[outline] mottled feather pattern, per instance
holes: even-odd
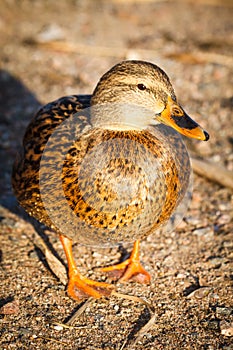
[[[184,147],[179,136],[175,133],[168,132],[166,127],[161,129],[160,137],[153,136],[153,129],[141,132],[126,132],[91,129],[89,115],[85,114],[85,110],[90,104],[90,96],[67,96],[47,105],[40,110],[27,128],[24,140],[24,150],[17,162],[14,169],[13,183],[14,189],[19,201],[28,212],[40,221],[61,233],[60,227],[67,224],[70,229],[69,237],[76,241],[93,244],[93,240],[99,244],[111,244],[138,239],[144,237],[167,221],[182,197],[181,192],[188,189],[178,165],[177,156],[180,151],[184,152]],[[46,150],[46,171],[48,178],[43,180],[47,185],[46,193],[53,199],[49,207],[57,216],[58,227],[45,208],[40,194],[39,177],[42,156],[46,143],[59,125],[66,119],[75,116],[78,120],[75,131],[68,127],[65,133],[63,128],[61,134],[57,133],[57,138],[53,136],[53,142],[50,146],[52,151]],[[91,163],[86,163],[84,168],[89,170],[88,176],[80,176],[80,167],[87,154],[93,149],[107,143],[106,150],[101,153],[107,152],[109,163],[103,168],[98,170],[93,181],[88,181],[91,176],[90,171]],[[71,142],[71,147],[65,157],[62,171],[62,190],[56,187],[61,185],[51,174],[51,169],[58,169],[56,162],[60,157],[64,145]],[[142,175],[149,166],[148,154],[160,168],[160,177],[151,185],[147,185],[147,174]],[[129,199],[122,199],[122,191],[117,194],[116,187],[120,187],[123,180],[127,182],[127,176],[130,183],[134,183],[135,191]],[[66,211],[67,203],[74,213],[80,220],[80,228],[73,224],[73,215]],[[179,167],[189,170],[188,157],[183,156],[180,161]],[[142,159],[141,167],[137,166],[136,156]],[[95,228],[91,233],[87,230],[91,226]],[[129,148],[130,142],[135,147]],[[85,232],[79,234],[78,229]],[[166,138],[162,135],[167,132]],[[180,184],[183,180],[182,189]],[[131,148],[133,153],[129,154]]]
[[[92,95],[75,95],[63,97],[41,108],[28,126],[24,137],[22,150],[14,165],[12,180],[14,190],[19,202],[28,213],[60,234],[64,235],[75,241],[95,245],[107,245],[140,239],[166,224],[167,220],[172,219],[188,188],[190,173],[189,156],[180,136],[169,127],[158,123],[152,127],[151,121],[161,108],[166,108],[167,95],[176,101],[174,91],[166,74],[158,67],[147,62],[129,61],[115,66],[101,78]],[[125,130],[110,128],[116,111],[117,125],[125,120],[121,109],[115,110],[115,103],[125,101],[142,106],[146,105],[146,114],[139,115],[138,130],[133,127]],[[97,108],[93,119],[91,108],[110,102],[102,115]],[[143,92],[138,89],[138,81],[147,87]]]

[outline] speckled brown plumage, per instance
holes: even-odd
[[[60,124],[75,113],[90,106],[90,96],[77,96],[66,96],[44,106],[40,109],[27,127],[23,141],[23,147],[17,157],[13,166],[12,181],[13,188],[19,202],[31,216],[35,217],[39,221],[52,228],[54,228],[54,226],[47,214],[42,201],[40,193],[39,175],[41,158],[45,147],[51,135]],[[87,123],[87,118],[83,115],[83,126]],[[56,158],[56,153],[55,151],[51,157],[51,160]],[[58,205],[58,210],[60,209]]]
[[[61,98],[41,108],[27,128],[23,142],[23,148],[14,165],[12,180],[14,190],[19,202],[31,216],[50,227],[61,236],[66,236],[73,241],[100,246],[141,239],[166,223],[173,214],[185,195],[189,184],[190,168],[189,158],[185,147],[179,135],[168,127],[161,124],[161,120],[189,136],[207,140],[207,133],[188,117],[176,101],[174,91],[166,74],[154,64],[138,61],[126,61],[115,66],[103,76],[92,95],[75,95]],[[124,103],[129,106],[124,109]]]
[[[180,200],[181,186],[180,181],[182,181],[183,191],[187,189],[189,177],[179,178],[181,170],[178,166],[171,147],[179,148],[182,153],[181,161],[183,170],[182,174],[188,174],[190,167],[187,154],[180,138],[176,135],[170,132],[165,142],[152,134],[148,131],[141,132],[131,131],[130,132],[101,130],[97,128],[93,130],[89,139],[85,144],[80,138],[73,143],[64,161],[62,179],[65,197],[56,198],[54,193],[54,206],[53,210],[57,212],[59,217],[62,212],[62,204],[66,199],[77,217],[86,223],[102,229],[96,232],[98,237],[91,237],[84,242],[96,245],[107,243],[113,244],[142,238],[158,227],[168,219]],[[39,188],[39,179],[40,161],[46,143],[50,135],[61,122],[66,118],[87,106],[88,97],[69,96],[53,102],[40,110],[27,129],[24,140],[24,152],[14,165],[13,185],[19,201],[29,214],[50,227],[55,228],[44,207]],[[137,154],[141,152],[144,157],[144,168],[147,164],[149,151],[153,154],[156,163],[162,160],[160,171],[164,171],[164,178],[160,178],[154,185],[152,196],[157,207],[157,214],[152,217],[143,218],[143,224],[148,223],[148,227],[142,231],[139,213],[143,210],[143,201],[140,197],[140,186],[146,185],[139,182],[138,196],[134,199],[135,203],[122,208],[117,207],[113,210],[95,209],[95,205],[90,203],[90,194],[87,202],[83,197],[84,190],[86,197],[88,191],[98,197],[93,200],[102,204],[106,204],[117,198],[111,198],[111,181],[117,178],[119,183],[123,177],[130,176],[132,181],[139,181],[141,168],[137,168],[126,158],[126,149],[128,152],[128,140],[134,141],[133,153]],[[80,183],[78,176],[80,164],[88,151],[98,145],[110,140],[114,140],[114,146],[121,144],[122,150],[122,158],[114,159],[114,150],[107,149],[108,153],[113,152],[112,158],[108,168],[101,170],[96,188],[88,188],[87,183]],[[60,154],[59,143],[61,147],[75,137],[70,131],[66,136],[63,132],[61,143],[61,135],[57,134],[56,150],[48,158],[46,164],[47,172],[51,174],[50,167],[56,168],[56,153]],[[88,116],[81,115],[80,133],[88,124]],[[74,227],[69,236],[74,240],[83,242],[83,239],[78,237]],[[47,185],[54,191],[54,182],[57,178],[49,177]],[[67,215],[63,217],[67,222]],[[129,226],[135,221],[132,228]],[[107,173],[111,175],[106,179]],[[86,105],[82,104],[84,99]]]

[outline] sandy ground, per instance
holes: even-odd
[[[114,64],[123,59],[139,59],[148,60],[161,66],[171,78],[179,100],[190,115],[200,123],[211,135],[209,142],[188,141],[188,148],[203,159],[233,170],[233,146],[232,123],[233,91],[232,86],[233,8],[230,1],[155,1],[34,1],[1,1],[0,14],[0,86],[1,180],[0,184],[1,212],[0,318],[0,349],[195,349],[233,349],[233,295],[232,288],[233,272],[232,265],[233,251],[232,190],[194,174],[193,198],[182,224],[171,234],[154,234],[142,243],[142,261],[152,276],[151,286],[116,283],[116,290],[120,293],[141,297],[153,306],[153,310],[139,302],[114,296],[92,302],[75,321],[72,327],[67,326],[67,322],[80,306],[66,295],[64,286],[49,268],[41,246],[41,239],[64,260],[64,255],[57,236],[31,220],[18,205],[11,189],[10,177],[12,164],[26,127],[33,114],[40,105],[62,96],[74,93],[90,93],[101,75]],[[106,280],[94,267],[117,262],[127,253],[118,247],[105,250],[75,246],[75,256],[82,273],[99,280]],[[66,327],[58,327],[56,323],[64,323]]]

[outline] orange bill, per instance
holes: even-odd
[[[197,123],[189,117],[181,107],[174,101],[169,97],[168,102],[166,107],[157,118],[160,122],[173,128],[181,134],[182,134],[188,137],[206,141],[209,139],[209,134]]]

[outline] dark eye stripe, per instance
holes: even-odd
[[[138,84],[137,86],[139,90],[146,90],[146,86],[143,84]]]

